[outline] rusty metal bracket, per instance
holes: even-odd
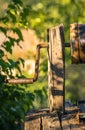
[[[43,48],[48,48],[48,44],[44,43],[41,43],[37,45],[36,50],[36,57],[35,66],[35,70],[34,77],[32,78],[27,78],[13,79],[15,78],[11,79],[6,79],[6,83],[13,84],[30,84],[36,81],[38,78],[39,65],[40,55],[40,49]]]
[[[65,47],[70,47],[70,43],[65,43]]]
[[[35,66],[35,70],[34,77],[32,78],[27,78],[13,79],[15,78],[10,79],[6,79],[5,82],[11,84],[31,84],[36,81],[37,81],[38,77],[39,64],[40,56],[40,49],[43,48],[48,48],[48,44],[44,43],[41,43],[37,45],[36,50],[36,57]],[[65,43],[65,47],[70,47],[70,43]]]

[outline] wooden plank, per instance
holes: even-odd
[[[72,63],[79,63],[79,42],[78,29],[78,24],[76,23],[72,23],[74,24],[70,24],[70,37],[71,51],[71,57]]]
[[[63,130],[70,130],[70,125],[68,120],[64,120],[63,122],[62,120],[62,124]]]
[[[24,130],[40,130],[40,118],[38,117],[39,118],[34,118],[31,120],[25,121],[24,126]],[[35,115],[35,117],[36,117],[36,116]]]
[[[71,50],[71,55],[72,63],[85,63],[85,24],[80,24],[74,23],[70,25],[70,36]]]
[[[48,41],[49,45],[48,56],[48,77],[49,75],[48,79],[49,93],[50,111],[56,110],[59,111],[64,111],[64,98],[65,96],[64,91],[65,93],[64,86],[64,82],[65,84],[64,77],[64,48],[65,44],[63,43],[65,43],[64,38],[64,29],[62,23],[61,25],[48,29]]]
[[[78,24],[78,28],[79,38],[79,47],[80,59],[80,63],[85,63],[85,24]]]
[[[31,112],[28,113],[24,122],[25,122],[24,125],[24,130],[61,130],[60,124],[58,118],[56,111],[55,111],[51,113],[46,109],[42,109],[42,110]],[[85,122],[79,122],[79,120],[76,115],[78,114],[78,110],[77,112],[75,108],[74,107],[72,112],[72,107],[70,112],[70,108],[69,111],[69,113],[65,115],[62,115],[62,126],[63,130],[85,130]]]
[[[51,113],[49,113],[51,112],[43,109],[36,112],[37,111],[35,111],[31,113],[29,112],[26,117],[24,124],[24,130],[57,130],[55,129],[60,130],[61,130],[60,125],[57,114],[56,115],[56,111]]]

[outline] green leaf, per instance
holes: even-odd
[[[4,55],[3,49],[2,51],[0,48],[0,57],[1,59]]]
[[[24,59],[20,58],[19,59],[19,60],[22,64],[24,68]]]
[[[2,31],[6,36],[7,29],[3,27],[0,26],[0,31]]]
[[[13,69],[14,69],[14,68],[18,70],[21,75],[21,70],[19,66],[20,62],[19,64],[19,61],[13,61],[12,59],[8,59],[8,60],[10,64],[10,68]]]
[[[10,17],[10,18],[14,24],[16,21],[16,15],[15,15],[10,11],[12,10],[8,10],[7,12]]]
[[[0,59],[0,67],[1,67],[3,72],[8,72],[7,69],[8,71],[9,64],[5,61],[2,59]]]
[[[9,44],[13,47],[14,46],[14,42],[16,42],[16,39],[9,36],[8,37],[8,38],[11,44]]]
[[[1,75],[0,73],[0,83],[4,83],[6,80],[6,76],[5,75]]]
[[[0,22],[4,22],[2,23],[6,24],[10,21],[9,20],[8,16],[6,16],[1,18],[0,17]]]
[[[4,44],[2,46],[5,50],[11,54],[12,54],[12,47],[13,45],[8,41],[4,42]]]
[[[16,10],[16,6],[13,4],[11,4],[7,6],[9,7],[7,8],[11,9]]]
[[[22,11],[23,18],[27,17],[29,14],[31,10],[32,12],[32,10],[31,6],[25,6],[27,7],[23,8],[23,13]]]
[[[15,3],[13,4],[18,4],[22,6],[23,4],[21,0],[11,0]]]
[[[19,39],[23,41],[23,36],[21,30],[18,28],[13,28],[13,32],[14,32],[18,35]]]

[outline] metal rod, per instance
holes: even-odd
[[[10,84],[29,84],[33,83],[33,78],[22,78],[18,79],[7,79],[7,81],[6,82]]]
[[[27,78],[13,79],[15,78],[11,79],[7,79],[6,82],[6,83],[13,84],[30,84],[36,81],[38,78],[39,65],[40,55],[40,49],[43,48],[48,48],[48,44],[42,43],[41,43],[37,45],[36,50],[36,57],[35,66],[35,70],[34,77],[32,78]]]
[[[36,81],[38,77],[39,64],[40,56],[40,49],[43,48],[48,48],[48,45],[46,44],[38,44],[36,50],[36,58],[35,67],[35,71],[33,81]]]
[[[70,43],[65,43],[65,47],[70,47]]]
[[[48,44],[42,43],[41,43],[37,45],[36,50],[36,57],[35,66],[35,70],[34,77],[32,78],[27,78],[13,79],[15,78],[11,79],[7,79],[6,82],[6,83],[13,84],[30,84],[36,81],[38,78],[39,65],[40,55],[40,49],[43,48],[48,48]],[[70,47],[70,43],[65,43],[65,47]]]

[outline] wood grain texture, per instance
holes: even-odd
[[[84,24],[72,23],[74,24],[70,24],[70,37],[71,51],[71,55],[72,63],[75,63],[73,64],[78,63],[85,63],[85,24]]]
[[[56,111],[55,111],[51,113],[49,112],[51,111],[43,109],[41,110],[40,110],[36,112],[35,111],[30,114],[30,112],[27,114],[26,119],[24,125],[24,130],[61,130],[60,123],[58,119],[58,116]],[[85,122],[80,122],[78,117],[77,115],[78,111],[75,110],[73,113],[71,108],[71,113],[69,112],[68,114],[64,115],[64,114],[61,116],[62,120],[62,124],[63,130],[85,130]]]
[[[58,25],[60,26],[53,27],[48,30],[48,41],[49,45],[48,58],[48,76],[49,80],[48,78],[49,93],[49,97],[50,111],[52,111],[56,109],[58,111],[63,111],[64,109],[64,32],[63,25]]]

